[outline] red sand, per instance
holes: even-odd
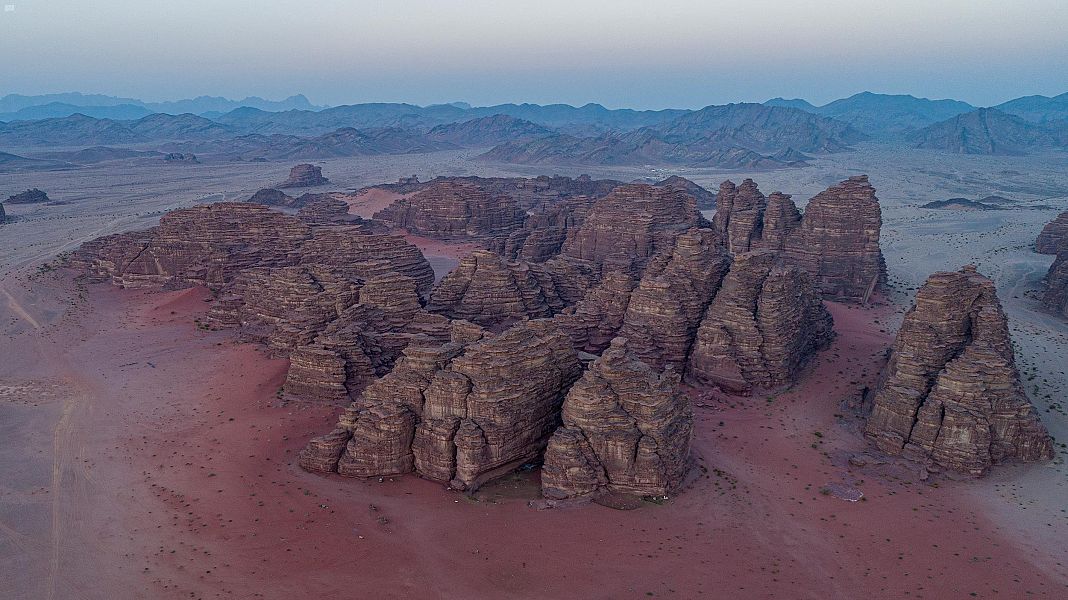
[[[294,464],[305,439],[329,427],[339,408],[301,404],[279,405],[275,393],[283,378],[286,361],[266,359],[256,347],[232,342],[229,333],[198,331],[191,321],[206,308],[199,290],[167,293],[130,292],[95,286],[80,330],[66,326],[47,350],[59,357],[43,370],[79,384],[84,393],[68,399],[56,430],[57,448],[72,448],[51,491],[66,518],[27,526],[29,544],[40,545],[42,574],[53,574],[55,597],[160,598],[459,598],[773,598],[1064,598],[1068,576],[1063,566],[1043,571],[1030,553],[968,504],[970,482],[912,483],[851,471],[845,458],[865,446],[851,423],[836,417],[840,399],[873,380],[889,337],[874,323],[890,312],[832,306],[839,337],[798,388],[778,396],[698,400],[696,448],[709,472],[671,501],[624,513],[596,505],[536,512],[527,506],[537,483],[519,475],[485,489],[475,500],[411,476],[364,481],[307,474]],[[818,492],[827,483],[844,483],[862,490],[867,500],[852,503]]]
[[[401,194],[378,188],[372,188],[362,191],[355,195],[351,195],[341,198],[349,204],[349,208],[348,213],[369,219],[372,218],[373,214],[387,207],[395,201],[409,196],[412,194]]]

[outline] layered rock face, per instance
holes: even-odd
[[[292,167],[288,179],[277,186],[277,188],[281,189],[303,187],[310,187],[328,184],[329,180],[322,176],[322,171],[321,167],[309,164],[300,164]]]
[[[567,332],[577,350],[597,354],[605,350],[621,329],[629,306],[631,294],[638,281],[625,270],[611,270],[605,276],[602,281],[590,290],[573,308],[567,309],[553,318],[560,328]]]
[[[686,230],[706,223],[697,210],[694,197],[678,187],[660,188],[642,184],[620,186],[593,204],[580,226],[569,231],[562,248],[562,256],[600,266],[613,257],[626,257],[632,259],[636,268],[643,269],[649,258],[655,255],[670,252],[678,235]]]
[[[866,175],[849,177],[849,179],[818,194],[807,205],[799,228],[789,238],[786,245],[787,261],[808,271],[814,278],[824,298],[849,302],[866,302],[872,293],[886,285],[886,268],[879,244],[881,224],[881,208]]]
[[[1034,461],[1052,459],[1052,441],[1023,390],[1016,367],[1006,317],[996,296],[994,284],[969,266],[958,272],[933,273],[917,293],[915,305],[907,313],[894,344],[884,377],[874,396],[872,412],[865,428],[866,435],[884,452],[920,461],[932,469],[942,469],[979,476],[993,465],[1011,459]]]
[[[427,306],[428,311],[443,314],[451,318],[463,319],[486,326],[494,326],[527,319],[548,317],[565,305],[558,295],[551,279],[525,262],[507,260],[493,252],[478,250],[461,260],[459,265],[436,285]]]
[[[832,319],[820,300],[810,276],[798,267],[783,265],[780,255],[768,249],[737,255],[717,294],[700,323],[689,359],[686,376],[692,383],[716,385],[731,392],[749,393],[755,388],[772,388],[792,383],[808,361],[833,338]]]
[[[174,286],[206,285],[216,289],[232,280],[237,273],[247,268],[285,266],[296,264],[295,254],[303,243],[311,237],[311,229],[299,220],[254,204],[226,202],[172,211],[161,218],[159,226],[148,230],[107,236],[83,244],[76,257],[97,278],[128,286],[170,284]]]
[[[1054,313],[1068,318],[1068,248],[1060,252],[1045,277],[1046,288],[1042,297],[1042,304]]]
[[[712,210],[716,208],[716,195],[698,184],[688,179],[678,176],[672,176],[654,184],[659,187],[679,187],[695,197],[698,210]]]
[[[661,496],[673,493],[681,484],[686,474],[693,428],[693,416],[686,398],[678,392],[679,376],[672,371],[661,373],[628,355],[624,338],[615,338],[611,345],[588,369],[569,391],[562,407],[563,425],[554,432],[546,449],[542,474],[542,493],[550,500],[592,498],[604,493],[619,493],[640,496]]]
[[[629,349],[634,356],[660,370],[672,365],[681,373],[699,324],[706,308],[715,296],[730,265],[730,260],[720,245],[714,231],[710,229],[693,229],[677,237],[673,251],[669,255],[656,257],[650,263],[636,289],[631,293],[620,335],[630,340]]]
[[[342,417],[336,430],[311,442],[302,453],[300,463],[304,468],[362,477],[415,471],[426,478],[449,483],[456,489],[473,489],[519,465],[538,457],[558,423],[560,406],[567,390],[583,370],[569,339],[549,320],[523,322],[497,336],[480,340],[470,327],[463,328],[449,344],[436,347],[409,347],[392,372],[372,384]]]
[[[260,204],[267,206],[292,206],[295,199],[280,190],[271,188],[265,188],[259,190],[249,198],[249,203]]]
[[[758,245],[762,234],[764,216],[767,200],[751,179],[745,179],[741,185],[736,187],[729,179],[722,183],[717,194],[717,209],[713,219],[713,228],[726,241],[728,251],[732,253],[746,252]]]
[[[1059,253],[1068,251],[1068,210],[1059,214],[1055,219],[1044,226],[1036,241],[1035,248],[1036,251],[1043,254],[1051,254],[1055,255]]]
[[[559,254],[570,230],[574,229],[581,225],[590,207],[593,203],[593,199],[586,197],[578,197],[556,203],[527,216],[522,227],[501,241],[500,253],[507,257],[525,260],[532,262],[542,262]]]
[[[368,234],[359,226],[314,227],[312,237],[300,245],[299,260],[302,264],[315,264],[328,265],[349,277],[366,279],[395,273],[411,277],[416,283],[418,293],[424,297],[430,292],[434,281],[433,269],[418,248],[399,235],[381,234]]]
[[[399,199],[386,208],[374,214],[374,218],[384,220],[395,226],[420,235],[442,239],[506,237],[522,226],[525,215],[511,197],[492,194],[483,187],[466,183],[450,181],[440,181],[409,197]]]

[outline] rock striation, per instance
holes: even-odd
[[[661,188],[643,184],[632,184],[618,187],[592,205],[580,226],[569,230],[561,252],[562,256],[595,265],[599,269],[608,259],[624,257],[633,260],[633,266],[640,272],[653,255],[670,253],[679,234],[689,229],[707,223],[698,211],[694,197],[679,187]]]
[[[399,199],[386,208],[374,214],[374,218],[416,234],[439,239],[489,238],[499,237],[504,238],[521,227],[525,216],[513,199],[505,195],[492,193],[484,187],[461,181],[444,180],[433,183],[413,195]]]
[[[957,272],[941,272],[931,275],[917,293],[915,304],[907,313],[896,338],[882,382],[876,390],[865,433],[881,451],[915,460],[932,470],[946,470],[977,476],[984,474],[992,465],[1009,460],[1038,461],[1053,458],[1052,441],[1023,390],[1015,363],[1006,317],[996,295],[994,283],[968,266]]]
[[[551,277],[541,269],[541,265],[532,265],[522,261],[510,261],[490,251],[477,250],[460,261],[456,269],[445,275],[435,287],[427,307],[427,311],[443,314],[451,318],[464,319],[487,327],[498,326],[528,319],[548,317],[566,305],[556,290]]]
[[[327,184],[330,181],[323,176],[321,167],[310,164],[298,164],[291,169],[288,179],[275,187],[279,189],[303,187],[313,187]]]
[[[722,248],[713,230],[694,228],[678,236],[670,254],[658,256],[651,260],[642,278],[630,296],[620,333],[629,340],[628,348],[633,355],[660,371],[672,365],[681,374],[705,309],[716,295],[722,281],[730,266],[730,258]]]
[[[820,193],[809,201],[799,227],[789,238],[786,244],[787,261],[804,269],[812,275],[825,299],[849,302],[867,302],[873,292],[886,286],[886,267],[879,243],[881,226],[881,208],[866,175],[854,176]]]
[[[282,206],[287,207],[293,205],[295,198],[291,197],[280,190],[272,188],[265,188],[259,190],[249,198],[249,203],[261,204],[267,206]]]
[[[1064,211],[1049,223],[1044,226],[1037,239],[1035,245],[1035,249],[1038,253],[1057,255],[1058,253],[1068,251],[1068,211]]]
[[[469,326],[460,327],[449,344],[433,347],[409,346],[391,373],[371,384],[341,417],[334,431],[309,443],[301,454],[299,463],[306,469],[359,477],[415,472],[429,479],[448,483],[455,489],[475,489],[489,480],[539,456],[558,423],[560,407],[567,389],[581,375],[581,365],[569,339],[549,319],[523,322],[498,335],[485,338]]]
[[[755,388],[773,388],[793,383],[804,367],[818,351],[828,346],[833,337],[832,319],[821,301],[810,276],[798,267],[785,265],[778,253],[767,249],[737,255],[719,290],[700,323],[686,369],[686,380],[696,384],[717,386],[730,392],[749,393]]]
[[[678,390],[679,376],[671,370],[662,373],[628,355],[625,338],[615,338],[608,349],[593,362],[568,393],[562,407],[562,425],[553,434],[546,449],[542,474],[542,492],[545,497],[554,500],[595,498],[606,493],[639,496],[664,496],[674,493],[682,483],[687,471],[693,427],[693,416],[688,401]]]
[[[713,218],[713,227],[726,242],[728,251],[732,253],[746,252],[758,246],[762,234],[764,215],[767,204],[766,198],[751,179],[745,179],[740,186],[736,186],[729,180],[722,183],[717,194],[717,210]]]

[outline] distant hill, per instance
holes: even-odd
[[[975,109],[969,104],[955,100],[933,100],[906,95],[894,95],[863,92],[818,107],[799,99],[787,100],[779,97],[764,103],[770,106],[786,106],[842,121],[865,133],[877,137],[896,137]]]
[[[453,144],[431,140],[425,134],[401,128],[375,128],[360,130],[352,128],[343,128],[320,136],[307,137],[279,134],[252,134],[217,140],[180,142],[165,144],[160,149],[167,152],[194,153],[238,160],[271,159],[298,159],[309,160],[326,158],[371,155],[423,153],[456,148]]]
[[[126,119],[136,119],[149,115],[154,112],[142,106],[127,104],[123,104],[108,106],[82,106],[56,102],[41,105],[26,107],[14,112],[0,114],[0,121],[31,120],[37,120],[49,118],[60,118],[78,114],[82,114],[96,118],[106,118],[119,120]]]
[[[490,161],[526,164],[589,165],[626,165],[665,164],[737,169],[768,169],[786,166],[789,162],[770,157],[767,153],[784,152],[792,155],[800,150],[810,152],[835,152],[847,149],[854,143],[864,140],[866,136],[845,124],[796,109],[755,104],[732,104],[721,106],[712,106],[682,115],[657,127],[647,127],[632,131],[587,137],[556,134],[529,141],[510,141],[497,146],[480,157]]]
[[[8,123],[0,123],[0,145],[25,147],[53,145],[72,146],[120,145],[166,140],[202,140],[236,135],[236,130],[196,115],[188,114],[174,116],[160,113],[155,113],[139,119],[130,121],[95,118],[79,114],[66,117],[31,121],[15,121]]]
[[[161,152],[149,151],[141,151],[122,148],[116,148],[104,146],[96,146],[74,151],[60,151],[35,154],[33,158],[59,160],[81,165],[91,164],[113,160],[161,156]]]
[[[1043,123],[1068,120],[1068,92],[1054,97],[1049,97],[1038,95],[1021,97],[993,107],[1005,113],[1015,115],[1032,122]]]
[[[545,136],[554,133],[552,129],[521,119],[506,115],[494,115],[457,123],[442,124],[433,128],[427,133],[427,137],[435,141],[452,143],[461,146],[490,146],[510,141],[515,141]]]
[[[38,159],[29,158],[4,152],[0,152],[0,172],[24,171],[37,170],[55,170],[75,167],[72,164],[54,160]]]
[[[1004,155],[1022,155],[1036,149],[1062,147],[1068,144],[1068,127],[1049,127],[1033,123],[1016,116],[1007,114],[996,109],[981,108],[927,127],[912,134],[909,138],[917,148],[934,149],[961,154]]]

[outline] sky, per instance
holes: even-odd
[[[721,103],[802,97],[818,105],[862,91],[960,99],[983,107],[1028,94],[1056,95],[1068,91],[1068,0],[609,0],[314,0],[0,0],[0,95],[82,91],[160,101],[201,95],[283,97],[302,92],[315,104],[331,105],[376,101],[404,101],[421,105],[462,100],[477,105],[517,102],[586,104],[593,101],[612,108],[694,108]]]

